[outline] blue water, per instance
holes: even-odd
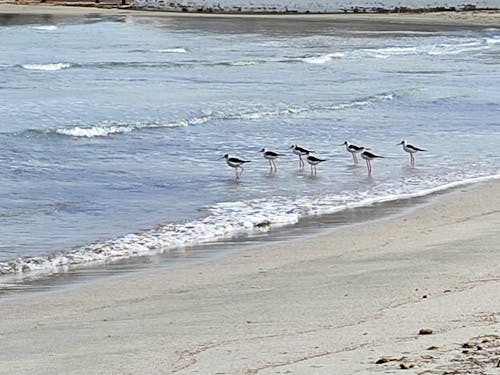
[[[429,192],[471,180],[500,174],[500,28],[429,28],[416,25],[262,19],[139,17],[129,16],[109,18],[0,17],[0,192],[0,271],[5,273],[34,270],[153,253],[255,231],[264,223],[273,226],[292,224],[307,216],[326,214],[348,207]],[[353,167],[351,157],[341,145],[346,140],[369,147],[384,158],[373,162],[373,177],[368,177],[363,163]],[[288,147],[296,142],[328,160],[319,166],[317,176],[311,177],[307,166],[302,172]],[[233,180],[233,171],[220,159],[225,153],[251,160],[238,183]],[[278,173],[270,175],[266,161],[257,153],[263,146],[285,154],[278,162]],[[417,168],[409,168],[408,155],[397,145],[403,138],[429,151],[417,154]]]

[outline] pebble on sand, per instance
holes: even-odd
[[[422,328],[424,329],[420,329],[419,334],[420,335],[429,335],[433,333],[433,330],[429,328]]]
[[[413,364],[401,363],[400,366],[401,369],[410,369],[415,367],[415,365]]]
[[[383,356],[374,363],[378,364],[382,364],[394,361],[402,361],[406,359],[406,357],[397,357],[387,356]]]

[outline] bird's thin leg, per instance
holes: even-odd
[[[368,176],[371,176],[371,165],[370,160],[366,160],[367,167],[368,171]]]
[[[237,181],[239,179],[238,170],[239,169],[235,168],[235,181]]]
[[[277,166],[275,161],[273,160],[272,159],[272,163],[274,167],[274,171],[276,172],[277,170]]]
[[[273,167],[272,162],[271,160],[268,160],[270,167],[270,171],[272,172],[273,171]]]
[[[413,168],[415,165],[415,158],[413,154],[410,154],[411,158],[411,164]]]
[[[240,166],[239,169],[240,167],[240,172],[239,176],[241,177],[241,176],[243,172],[243,167]]]
[[[358,160],[356,154],[357,153],[352,153],[354,165],[355,163],[356,165],[358,164]]]

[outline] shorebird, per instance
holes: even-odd
[[[305,166],[302,156],[308,155],[314,151],[306,149],[301,147],[296,144],[293,145],[289,147],[292,149],[292,152],[297,155],[299,156],[299,169],[301,169]]]
[[[415,158],[413,154],[419,151],[427,151],[424,149],[422,149],[407,143],[406,140],[402,140],[398,145],[402,145],[404,150],[405,151],[409,153],[410,157],[410,163],[413,168],[415,165]]]
[[[311,169],[311,176],[313,176],[317,174],[317,171],[316,166],[322,162],[326,161],[326,159],[320,159],[313,155],[308,155],[306,158],[306,159],[309,165],[310,163]]]
[[[263,148],[258,152],[262,153],[263,157],[269,162],[271,172],[276,172],[277,170],[277,166],[275,161],[278,157],[283,155]]]
[[[361,153],[362,151],[366,149],[366,148],[358,146],[355,145],[350,143],[349,141],[346,141],[342,144],[345,145],[347,151],[352,154],[354,164],[358,165],[357,153]]]
[[[371,164],[371,160],[378,158],[382,158],[384,157],[380,156],[374,154],[370,152],[365,150],[364,149],[361,153],[361,157],[365,160],[366,160],[366,163],[368,171],[368,176],[371,176],[372,169]]]
[[[246,163],[251,161],[241,159],[236,157],[230,157],[227,153],[220,159],[224,158],[229,166],[235,169],[235,180],[239,180],[240,176],[243,171],[242,164]],[[238,168],[242,171],[238,174]]]

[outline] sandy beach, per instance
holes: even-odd
[[[119,373],[184,374],[269,374],[273,373],[326,374],[393,373],[405,368],[411,374],[497,374],[500,351],[500,264],[498,260],[500,213],[500,182],[492,182],[463,188],[432,198],[429,202],[391,217],[362,224],[327,230],[318,235],[255,247],[218,260],[181,269],[138,273],[96,281],[51,292],[20,295],[3,298],[0,309],[1,316],[0,373],[7,374],[115,374]]]
[[[98,278],[38,292],[29,291],[0,296],[0,374],[360,374],[404,372],[410,374],[500,374],[500,180],[461,187],[424,199],[410,208],[399,208],[396,214],[342,227],[329,226],[281,241],[270,241],[235,249],[224,257],[172,269],[160,267]],[[265,15],[269,17],[304,17],[321,20],[357,20],[483,27],[500,27],[500,11],[482,12],[368,15]],[[0,14],[71,16],[98,14],[113,16],[182,17],[236,17],[232,15],[184,14],[84,7],[0,4]],[[256,14],[237,17],[262,17]]]

